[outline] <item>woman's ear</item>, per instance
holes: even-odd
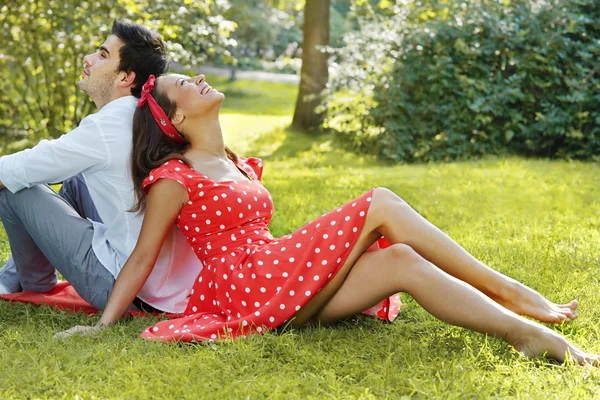
[[[185,117],[179,110],[177,110],[171,119],[171,123],[175,126],[180,124],[184,121]]]

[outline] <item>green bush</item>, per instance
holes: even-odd
[[[217,52],[225,54],[233,24],[222,17],[221,8],[226,6],[226,0],[112,0],[101,1],[84,0],[19,0],[7,5],[0,5],[0,23],[3,33],[0,38],[0,153],[17,150],[32,144],[43,138],[56,137],[74,128],[84,116],[96,109],[86,94],[76,89],[75,84],[79,79],[83,66],[83,56],[92,52],[106,39],[114,18],[124,18],[145,24],[157,30],[168,43],[172,59],[183,64],[192,64],[205,59],[210,53]]]
[[[359,43],[349,40],[358,50],[340,55],[344,60],[325,105],[330,111],[325,125],[351,138],[350,142],[360,149],[378,153],[387,159],[412,161],[425,160],[447,160],[507,152],[536,156],[588,159],[597,159],[600,154],[600,31],[597,26],[600,15],[600,5],[594,0],[556,0],[551,3],[529,2],[505,3],[478,1],[445,4],[435,9],[421,3],[400,7],[392,25],[387,21],[388,34],[371,37],[375,42]],[[382,19],[363,24],[371,31],[384,32]],[[365,79],[356,79],[361,75],[344,68],[348,64],[357,64]],[[380,50],[365,60],[365,47]]]

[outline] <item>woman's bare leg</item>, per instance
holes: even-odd
[[[446,273],[423,258],[407,245],[397,244],[387,249],[363,254],[353,266],[339,289],[316,315],[319,322],[330,323],[359,312],[372,306],[390,295],[399,291],[407,292],[430,313],[445,322],[503,339],[529,357],[533,357],[545,354],[549,357],[562,361],[569,356],[581,363],[599,363],[599,356],[586,354],[555,332],[539,324],[525,319],[496,303],[468,284]]]
[[[479,290],[498,303],[517,314],[529,316],[545,322],[559,322],[576,317],[576,301],[566,305],[557,305],[549,301],[538,293],[522,284],[484,265],[473,257],[446,235],[418,214],[405,202],[392,192],[386,189],[379,188],[374,190],[365,222],[358,238],[348,258],[333,279],[296,314],[293,324],[301,325],[313,318],[320,309],[331,300],[344,281],[356,262],[379,237],[384,236],[393,244],[407,244],[424,258],[454,277],[465,282]]]
[[[387,189],[375,189],[371,207],[383,208],[385,217],[378,229],[381,234],[392,243],[401,243],[409,245],[424,258],[451,275],[473,286],[500,304],[518,314],[532,317],[541,321],[558,323],[576,318],[577,300],[567,304],[556,304],[550,301],[534,290],[492,269],[480,262],[440,230],[420,215],[404,201]]]

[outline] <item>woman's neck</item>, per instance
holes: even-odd
[[[204,150],[219,156],[226,157],[225,147],[221,127],[218,119],[210,121],[202,121],[202,123],[195,124],[188,137],[190,144],[190,149]]]

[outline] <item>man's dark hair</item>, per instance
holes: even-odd
[[[159,35],[145,26],[125,21],[114,20],[111,30],[111,34],[116,36],[124,43],[119,52],[120,60],[118,71],[131,71],[135,72],[136,76],[134,84],[131,88],[131,94],[139,98],[141,94],[142,87],[150,75],[160,76],[168,72],[169,60],[166,49],[166,45]]]

